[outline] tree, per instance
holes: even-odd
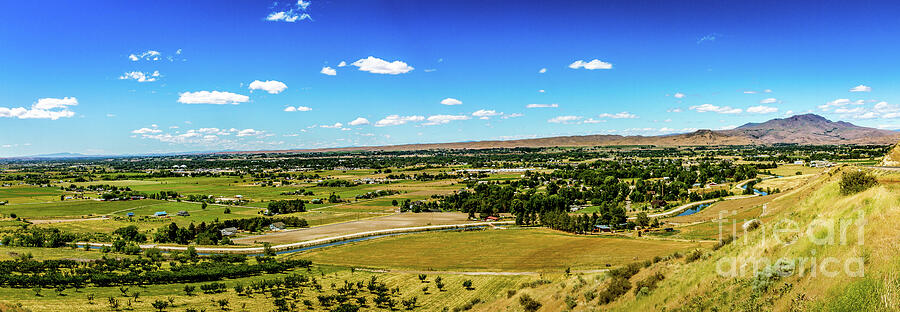
[[[475,289],[471,287],[473,284],[471,280],[466,280],[462,282],[462,285],[465,289],[470,290]]]
[[[215,302],[220,306],[220,308],[224,310],[228,305],[229,303],[228,299],[220,299]]]
[[[427,279],[427,275],[425,274],[418,274],[418,278],[420,281],[421,282],[427,282],[426,279]]]
[[[201,207],[201,209],[205,210],[207,208],[208,204],[206,202],[202,202]]]
[[[183,289],[184,293],[188,296],[191,296],[194,291],[195,291],[196,287],[192,285],[185,285]]]
[[[444,283],[443,285],[442,278],[439,276],[437,276],[434,281],[435,281],[435,286],[440,290],[438,291],[443,291]]]
[[[541,308],[542,304],[526,294],[522,294],[519,298],[519,302],[525,311],[531,312],[536,311]]]
[[[164,311],[169,305],[170,304],[166,301],[160,300],[156,300],[150,304],[159,311]]]
[[[393,199],[391,203],[393,207],[394,206],[397,206],[399,204],[397,200],[395,199]]]
[[[650,220],[646,212],[640,212],[636,217],[636,221],[635,223],[643,228],[647,228],[650,224]]]

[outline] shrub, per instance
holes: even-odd
[[[782,277],[788,276],[793,273],[795,266],[793,262],[783,259],[781,259],[773,264],[766,267],[762,270],[756,273],[754,277],[751,281],[752,288],[756,291],[764,292],[773,284]]]
[[[728,235],[719,240],[718,241],[712,248],[714,251],[719,249],[729,244],[734,241],[734,237],[732,235]]]
[[[867,172],[859,171],[854,171],[852,172],[844,173],[839,183],[841,192],[844,195],[848,195],[860,192],[872,187],[877,184],[876,178]]]
[[[616,276],[611,279],[610,283],[607,287],[607,289],[603,291],[598,294],[600,304],[607,304],[614,301],[619,297],[627,293],[631,289],[631,285],[628,279],[620,276]]]
[[[702,251],[698,249],[691,252],[686,255],[685,259],[685,263],[690,263],[700,259],[703,255]]]
[[[531,312],[536,311],[541,308],[542,304],[526,294],[522,294],[519,298],[519,302],[525,311]]]
[[[656,288],[658,282],[664,280],[664,275],[658,272],[652,275],[651,275],[644,279],[639,281],[635,285],[635,295],[638,296],[645,295],[649,294],[652,290]]]

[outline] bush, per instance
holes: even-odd
[[[614,301],[619,297],[627,293],[631,289],[631,285],[628,279],[620,276],[614,276],[611,280],[606,290],[603,291],[598,294],[600,304],[607,304]]]
[[[795,263],[782,259],[777,262],[764,268],[764,269],[756,273],[754,277],[751,281],[752,288],[756,291],[764,292],[773,284],[782,277],[788,276],[793,273],[795,267]]]
[[[698,249],[691,252],[687,254],[685,259],[685,263],[690,263],[700,259],[703,255],[702,251]]]
[[[844,173],[839,184],[841,193],[844,195],[854,194],[865,190],[874,186],[877,184],[875,177],[868,173],[861,171],[854,171],[852,172]]]
[[[731,235],[729,235],[719,240],[718,241],[712,248],[714,251],[719,249],[729,244],[734,241],[734,237]]]
[[[658,272],[642,280],[638,281],[635,285],[635,295],[638,296],[645,295],[649,294],[652,290],[656,288],[658,282],[664,280],[664,275]]]
[[[536,311],[541,308],[542,304],[526,294],[522,294],[519,298],[519,302],[525,311],[531,312]]]

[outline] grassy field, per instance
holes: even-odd
[[[571,235],[543,229],[506,229],[460,232],[439,232],[401,235],[322,249],[298,256],[319,263],[346,266],[416,270],[479,271],[541,271],[560,272],[568,267],[585,270],[606,268],[608,264],[614,266],[698,247],[697,243],[620,238],[596,236]]]
[[[7,201],[11,204],[30,203],[36,203],[52,201],[59,201],[60,194],[61,195],[67,194],[55,187],[43,187],[24,185],[12,185],[14,186],[0,187],[0,201]]]
[[[783,176],[795,176],[797,172],[801,172],[801,175],[821,173],[824,169],[822,168],[817,168],[800,165],[788,164],[786,165],[780,165],[776,168],[772,169],[767,169],[771,172],[776,175]]]
[[[160,211],[165,210],[165,207],[171,208],[173,204],[180,206],[189,204],[174,203],[164,201],[154,200],[114,201],[105,202],[90,200],[71,200],[46,203],[20,204],[15,204],[0,206],[0,214],[9,215],[14,213],[18,216],[24,218],[54,218],[69,217],[98,216],[112,214],[116,212],[124,212],[136,210],[144,212],[148,215],[156,211]],[[154,210],[157,206],[161,206],[164,209]]]

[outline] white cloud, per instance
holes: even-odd
[[[256,136],[263,135],[265,131],[260,131],[252,129],[246,129],[238,131],[236,136],[241,137],[252,136]]]
[[[472,116],[479,117],[488,117],[501,115],[503,114],[502,112],[498,112],[494,110],[488,110],[482,109],[472,113]]]
[[[155,71],[151,73],[146,73],[139,71],[134,71],[130,72],[127,72],[118,78],[121,80],[135,80],[139,82],[152,82],[157,80],[160,75],[159,71]]]
[[[677,108],[672,108],[667,110],[667,112],[674,113],[679,113],[683,111],[681,110],[683,109],[675,107]]]
[[[516,118],[524,116],[523,114],[519,113],[514,113],[506,115],[505,115],[500,118],[503,119]]]
[[[132,61],[137,61],[141,60],[152,61],[157,61],[161,59],[161,53],[157,51],[153,50],[149,50],[144,52],[136,54],[131,54],[127,57]]]
[[[343,67],[347,66],[347,63],[345,61],[341,61],[337,66],[338,67]]]
[[[538,90],[539,93],[545,93],[545,90],[543,89]]]
[[[632,114],[626,111],[622,112],[613,114],[608,113],[604,113],[597,115],[601,118],[626,119],[631,119],[638,118],[638,116],[634,114]]]
[[[871,92],[872,88],[868,86],[863,85],[859,85],[855,87],[854,87],[849,90],[851,92]]]
[[[766,93],[770,93],[773,91],[770,89],[765,89],[764,92]]]
[[[595,59],[589,62],[585,62],[582,60],[578,60],[570,64],[568,67],[574,69],[582,68],[590,70],[601,69],[611,69],[613,65],[609,63],[604,62],[597,59]]]
[[[736,108],[732,108],[728,106],[718,106],[710,104],[704,104],[700,105],[691,106],[690,109],[699,112],[714,112],[724,114],[734,114],[741,113],[743,109]]]
[[[557,108],[558,106],[558,104],[554,103],[552,104],[530,104],[526,105],[526,108]]]
[[[392,62],[388,62],[382,59],[369,56],[368,58],[357,60],[350,65],[356,66],[361,71],[365,71],[378,74],[388,74],[395,75],[411,72],[414,68],[406,63],[398,60]]]
[[[746,111],[749,113],[753,113],[764,114],[773,113],[778,111],[778,108],[768,106],[760,105],[758,106],[753,106],[749,107]]]
[[[277,94],[287,89],[287,85],[282,82],[273,80],[269,80],[264,82],[259,80],[255,80],[249,84],[249,90],[262,90],[267,92],[271,94]]]
[[[583,123],[589,124],[593,124],[606,122],[606,120],[597,119],[589,118],[588,119],[583,121]]]
[[[848,108],[840,107],[842,108],[838,108],[833,112],[841,114],[860,113],[864,111],[865,110],[861,107]]]
[[[217,91],[199,91],[195,92],[188,92],[180,93],[178,101],[179,103],[190,104],[235,104],[243,103],[249,101],[249,97],[244,95],[237,94],[229,92]]]
[[[349,122],[349,125],[353,126],[366,125],[370,123],[368,119],[361,117],[359,117]]]
[[[742,92],[745,94],[754,94],[758,93],[757,91],[749,90],[745,91]]]
[[[423,125],[433,125],[446,124],[452,121],[465,120],[471,119],[470,117],[465,115],[434,115],[428,117],[426,123],[423,123]]]
[[[834,107],[841,107],[849,104],[860,105],[864,104],[864,101],[862,100],[851,101],[851,100],[845,98],[843,99],[837,99],[818,106],[821,110],[826,111]]]
[[[888,103],[884,101],[881,101],[874,105],[873,109],[876,111],[884,113],[887,112],[895,112],[900,111],[900,107]]]
[[[552,118],[547,121],[550,123],[573,123],[583,118],[579,116],[575,116],[569,115],[567,116],[559,116]]]
[[[27,119],[47,119],[56,120],[60,118],[71,118],[75,113],[69,109],[69,106],[75,106],[79,104],[75,97],[66,97],[61,99],[57,98],[42,98],[32,104],[30,108],[19,107],[15,108],[0,107],[0,117]]]
[[[539,74],[540,73],[542,74],[547,72],[547,68],[542,68],[539,70]]]
[[[326,66],[321,69],[320,73],[323,74],[331,76],[335,76],[337,74],[336,70],[330,67]]]
[[[309,107],[301,106],[291,107],[293,106],[289,106],[284,109],[285,112],[291,112],[300,111],[304,112],[313,110]]]
[[[448,98],[450,97],[443,99],[440,103],[444,105],[460,105],[464,103],[459,100],[454,98]]]
[[[160,133],[163,131],[158,129],[148,128],[144,127],[144,128],[137,129],[132,131],[131,133],[136,134],[143,134],[156,133]]]
[[[682,93],[678,92],[676,92],[673,96],[678,99],[684,98],[686,95]]]
[[[375,123],[375,127],[391,126],[402,125],[408,122],[414,122],[423,121],[425,118],[422,116],[408,116],[390,115]]]
[[[273,12],[266,16],[266,20],[269,21],[284,22],[288,22],[292,23],[298,21],[307,20],[311,20],[311,16],[307,13],[300,13],[294,10],[283,11]]]
[[[710,33],[712,34],[708,34],[702,37],[697,40],[697,44],[700,44],[706,42],[713,42],[717,40],[720,36],[719,34],[715,33]]]
[[[853,116],[852,118],[857,119],[871,119],[876,118],[878,117],[878,113],[874,112],[866,112],[866,113],[858,115]]]
[[[767,98],[759,101],[760,104],[769,104],[776,103],[777,101],[777,99],[775,98]]]
[[[343,126],[343,124],[339,122],[338,122],[333,125],[322,125],[319,127],[324,128],[333,128],[335,129],[344,127]]]

